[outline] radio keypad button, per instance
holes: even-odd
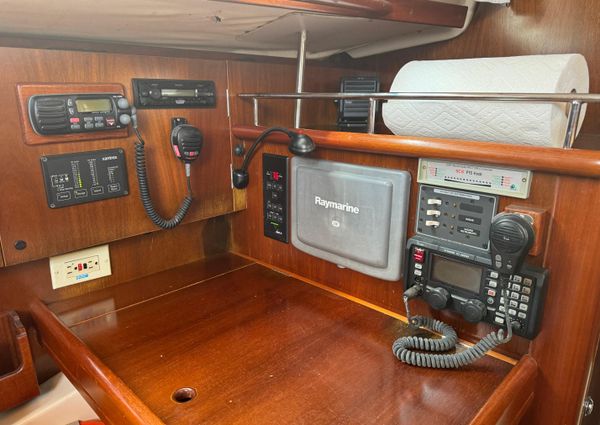
[[[489,305],[493,305],[495,303],[495,299],[493,297],[489,297],[487,298],[487,302]]]
[[[522,281],[522,277],[519,275],[513,275],[511,280],[516,283],[521,283]]]
[[[523,280],[523,284],[527,286],[531,286],[533,282],[532,279],[528,278],[526,278]]]
[[[493,280],[489,280],[488,282],[488,286],[494,288],[498,287],[497,286],[497,281]]]
[[[531,292],[531,288],[527,287],[523,287],[521,292],[524,294],[529,295]]]
[[[519,306],[519,310],[526,311],[528,310],[528,305],[524,303],[521,303]]]
[[[519,294],[515,292],[511,292],[510,294],[510,298],[515,299],[517,299],[518,300],[520,296],[519,295]]]
[[[514,291],[521,291],[521,286],[517,284],[512,284],[511,290],[512,289]]]
[[[493,279],[497,279],[499,276],[497,272],[495,271],[490,271],[489,276]]]
[[[92,123],[87,122],[84,124],[84,128],[86,129],[90,129],[94,128],[94,124]]]
[[[495,297],[496,295],[496,290],[492,289],[488,289],[487,291],[487,295],[491,297]]]
[[[70,119],[70,123],[75,124],[79,123],[80,122],[80,118],[76,117],[71,117]]]
[[[105,124],[102,122],[96,122],[95,125],[96,128],[101,128],[105,127]]]
[[[501,304],[498,308],[499,311],[503,313],[505,313],[505,311],[506,311],[504,306],[502,305]]]
[[[73,99],[69,98],[67,101],[67,106],[72,107],[74,104]]]
[[[527,317],[526,313],[522,312],[518,312],[517,317],[521,319],[526,319]]]
[[[523,302],[527,302],[525,303],[529,302],[530,299],[529,296],[525,295],[521,295],[520,300]]]
[[[81,129],[81,125],[79,124],[73,124],[69,127],[73,130],[79,130]]]
[[[501,325],[504,324],[504,318],[502,317],[496,316],[494,319],[495,322]]]
[[[415,248],[413,252],[413,258],[416,263],[422,263],[424,262],[425,254],[425,250],[421,248]]]
[[[422,276],[422,271],[417,269],[415,270],[414,271],[414,275],[417,276]]]
[[[105,119],[101,116],[94,116],[94,120],[97,121],[102,121]]]
[[[415,263],[414,265],[415,269],[421,270],[423,266],[423,265],[419,263]]]
[[[517,313],[516,310],[513,309],[509,309],[508,312],[508,314],[512,316],[516,316]]]
[[[514,300],[510,300],[509,302],[509,306],[514,308],[518,307],[518,302]]]
[[[87,116],[83,118],[85,122],[91,122],[93,121],[93,117]]]

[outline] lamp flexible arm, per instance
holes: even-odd
[[[272,127],[261,134],[254,142],[248,151],[245,157],[241,167],[242,172],[247,170],[248,165],[260,143],[269,135],[274,132],[282,132],[290,136],[290,132],[288,129],[281,127]]]

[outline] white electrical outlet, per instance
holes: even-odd
[[[54,289],[84,282],[106,276],[111,275],[111,268],[108,244],[90,248],[49,258],[52,285]]]

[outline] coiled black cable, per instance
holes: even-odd
[[[413,290],[408,297],[405,292],[404,300],[410,327],[421,327],[442,335],[441,339],[426,338],[414,336],[400,337],[393,343],[392,350],[395,356],[403,362],[415,366],[433,368],[458,368],[472,363],[485,355],[485,353],[504,343],[508,342],[512,337],[512,328],[508,314],[505,319],[507,324],[507,334],[505,338],[503,328],[497,332],[491,332],[474,345],[459,353],[445,354],[433,354],[437,352],[448,351],[456,346],[458,339],[456,331],[449,325],[443,322],[429,317],[419,316],[411,317],[408,307],[408,300],[418,294],[412,286],[407,292]],[[504,299],[505,311],[508,313],[507,296],[504,292]],[[418,352],[414,349],[429,352]]]
[[[172,218],[168,219],[161,217],[154,207],[151,199],[147,177],[145,157],[145,143],[138,129],[134,127],[135,133],[139,141],[135,144],[135,158],[136,172],[138,180],[140,196],[143,206],[147,215],[152,221],[156,225],[164,229],[172,229],[182,222],[192,203],[192,195],[190,174],[189,169],[189,164],[186,163],[186,173],[188,194],[183,200],[178,210]]]

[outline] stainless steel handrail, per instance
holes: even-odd
[[[303,93],[242,93],[237,96],[241,98],[248,98],[253,99],[254,109],[254,124],[258,126],[258,115],[259,99],[302,99],[325,100],[329,99],[340,100],[369,100],[368,133],[374,133],[376,107],[379,101],[394,100],[436,100],[469,101],[512,102],[551,103],[568,103],[570,107],[567,127],[563,144],[563,148],[569,148],[575,140],[577,126],[582,105],[586,103],[600,103],[600,94],[576,93],[492,93],[443,92],[438,93],[414,92],[365,93],[315,93],[307,92]]]
[[[306,92],[302,93],[242,93],[237,95],[242,98],[275,99],[353,99],[398,100],[398,99],[409,100],[463,100],[490,101],[531,102],[548,103],[559,102],[566,103],[574,101],[578,101],[582,103],[591,103],[600,102],[600,94],[574,93],[490,93],[455,92],[450,93],[442,92],[437,93],[423,92],[355,93],[323,93]]]

